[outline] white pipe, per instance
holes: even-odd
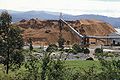
[[[65,21],[66,20],[60,19],[61,20],[72,30],[81,38],[85,37],[78,32]]]

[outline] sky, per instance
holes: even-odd
[[[42,11],[48,11],[59,12],[75,15],[88,14],[92,14],[101,15],[113,17],[120,17],[120,0],[0,0],[0,9],[14,10],[19,11],[29,11],[33,10]]]

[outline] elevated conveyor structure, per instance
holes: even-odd
[[[120,39],[120,36],[85,36],[76,31],[73,27],[68,24],[65,20],[61,19],[60,20],[64,23],[75,33],[77,34],[75,35],[77,35],[81,38],[87,38],[100,39]]]
[[[89,36],[83,35],[78,32],[70,25],[63,19],[60,19],[60,21],[61,21],[69,27],[81,40],[82,38],[82,42],[80,42],[84,45],[86,45],[86,43],[88,44],[89,42],[89,38],[90,39],[94,39],[98,40],[103,39],[108,39],[106,40],[111,39],[120,39],[120,36]],[[87,43],[86,41],[87,41],[88,41]]]

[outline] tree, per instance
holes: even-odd
[[[11,58],[10,62],[11,64],[10,68],[13,70],[20,68],[21,65],[24,60],[24,55],[22,53],[24,52],[21,50],[14,50],[12,54],[11,56],[10,54],[10,60]]]
[[[64,47],[65,39],[61,37],[63,36],[60,35],[58,41],[59,48],[63,49]]]
[[[47,71],[48,67],[48,63],[49,64],[51,60],[50,59],[50,54],[52,53],[45,53],[43,59],[42,58],[41,70],[42,68],[41,73],[41,80],[46,80]]]
[[[9,14],[7,11],[3,11],[1,14],[0,19],[3,20],[4,24],[5,23],[8,27],[12,21],[12,16],[10,15]]]
[[[64,80],[64,77],[65,73],[64,75],[65,68],[63,64],[63,63],[62,59],[61,61],[59,56],[59,58],[56,59],[58,60],[54,60],[54,59],[50,57],[51,53],[44,53],[44,56],[42,60],[41,69],[42,69],[41,72],[41,80]]]
[[[56,60],[52,60],[49,65],[48,68],[47,77],[48,75],[48,80],[65,80],[64,77],[65,79],[64,75],[65,76],[64,72],[65,74],[65,68],[62,60],[58,59]]]
[[[28,74],[26,76],[28,80],[29,77],[29,80],[39,80],[40,76],[39,74],[40,74],[39,70],[40,68],[40,64],[39,60],[32,55],[29,55],[30,59],[25,63],[25,67],[27,70]]]
[[[21,33],[21,31],[18,27],[14,26],[11,25],[12,17],[7,13],[9,12],[4,11],[6,12],[2,12],[2,14],[0,16],[0,21],[2,21],[2,25],[0,27],[0,53],[2,54],[0,54],[2,57],[3,55],[5,59],[6,59],[4,64],[6,65],[6,72],[8,75],[9,68],[9,64],[12,62],[9,62],[13,59],[10,59],[10,57],[15,50],[19,50],[18,51],[22,49],[23,45],[24,45]]]
[[[33,39],[29,38],[29,48],[31,52],[33,49],[32,40]]]

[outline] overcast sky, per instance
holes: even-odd
[[[61,12],[75,15],[88,14],[93,14],[102,15],[114,17],[120,17],[120,0],[0,0],[0,9],[6,9],[10,10],[25,11],[36,10],[40,11],[43,10],[48,11]]]

